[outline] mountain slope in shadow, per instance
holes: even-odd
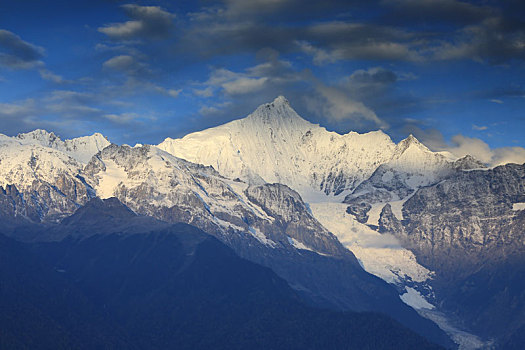
[[[185,224],[167,226],[151,224],[150,231],[144,229],[142,233],[95,232],[74,235],[71,226],[69,235],[59,242],[23,243],[0,236],[0,312],[0,348],[81,349],[104,348],[115,349],[320,349],[434,349],[439,348],[386,316],[378,314],[328,311],[305,305],[294,290],[271,270],[238,257],[230,248],[196,228]],[[113,219],[105,217],[104,221],[110,224]],[[82,232],[89,232],[87,225]]]

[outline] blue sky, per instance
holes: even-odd
[[[166,137],[176,137],[247,115],[259,105],[283,94],[304,118],[341,133],[353,130],[361,132],[383,128],[396,142],[412,133],[434,150],[449,150],[459,154],[470,152],[487,162],[502,158],[525,160],[525,10],[521,1],[391,0],[369,1],[334,0],[305,2],[298,0],[106,1],[98,0],[57,1],[19,0],[0,3],[0,133],[11,135],[40,128],[54,131],[64,138],[101,132],[117,143],[158,143]]]

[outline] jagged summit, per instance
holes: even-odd
[[[410,135],[399,143],[401,143],[409,145],[412,144],[420,144],[419,140],[414,136],[412,135],[414,134],[408,134]]]
[[[18,140],[25,141],[33,140],[37,142],[42,142],[46,143],[51,144],[57,140],[57,139],[60,140],[60,137],[59,137],[52,132],[42,129],[35,129],[35,130],[25,133],[19,133],[16,137]]]
[[[25,133],[21,133],[14,137],[0,135],[0,142],[5,143],[13,143],[22,146],[40,146],[54,149],[65,153],[80,163],[85,164],[90,160],[92,156],[110,144],[110,142],[107,137],[99,133],[95,133],[89,136],[85,136],[63,140],[54,133],[43,129],[38,129]]]
[[[285,97],[283,95],[279,95],[273,102],[273,104],[289,104],[289,100]]]
[[[288,107],[291,108],[290,103],[288,99],[282,95],[280,95],[277,97],[271,102],[263,104],[256,109],[264,108],[263,107],[267,109]]]
[[[281,95],[277,97],[271,102],[267,103],[265,103],[256,108],[254,112],[255,115],[258,112],[267,111],[271,111],[278,112],[287,109],[293,109],[290,104],[289,100],[284,97],[284,96]]]
[[[404,153],[407,149],[411,147],[415,147],[423,151],[428,152],[432,152],[415,137],[411,134],[409,136],[398,143],[396,147],[396,153],[400,155]]]
[[[273,102],[260,105],[256,110],[247,117],[238,121],[234,121],[233,123],[237,123],[241,122],[245,124],[253,123],[278,128],[289,128],[300,129],[312,127],[314,125],[297,114],[297,113],[292,107],[287,99],[283,96],[278,96]]]
[[[86,140],[94,140],[97,142],[102,142],[106,141],[109,142],[109,139],[105,136],[98,132],[93,133],[92,135],[88,135],[69,139],[62,140],[60,136],[57,135],[53,132],[48,131],[44,129],[36,129],[26,133],[19,133],[13,138],[22,142],[27,142],[34,141],[43,145],[42,143],[47,143],[51,144],[56,143],[74,143],[75,141]]]
[[[180,139],[167,139],[157,146],[178,157],[197,163],[213,166],[218,172],[227,177],[238,178],[252,184],[264,182],[272,183],[276,182],[285,184],[297,191],[308,201],[319,195],[333,194],[337,195],[350,190],[370,175],[381,164],[391,159],[395,146],[390,137],[381,131],[377,131],[364,134],[353,132],[343,135],[329,131],[300,117],[285,97],[279,96],[273,102],[263,104],[247,117],[229,122],[223,125],[187,135]]]
[[[455,161],[454,164],[457,169],[463,170],[482,169],[486,169],[487,167],[480,161],[474,157],[470,155],[465,155],[465,156]]]

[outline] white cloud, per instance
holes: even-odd
[[[0,103],[0,119],[5,118],[16,118],[34,113],[35,111],[35,102],[32,98],[27,100],[25,100],[18,104],[10,103]]]
[[[503,104],[504,102],[502,100],[498,99],[491,99],[488,101],[499,104]]]
[[[271,50],[262,50],[259,54],[259,59],[265,59],[265,62],[247,68],[240,72],[236,72],[223,68],[214,69],[211,73],[208,80],[200,84],[205,88],[193,90],[194,94],[201,97],[211,97],[218,90],[224,92],[227,96],[244,95],[270,89],[282,85],[297,82],[302,79],[302,75],[293,69],[292,64],[288,61],[279,59],[277,51]]]
[[[231,102],[229,101],[224,101],[226,102],[219,103],[213,106],[202,106],[199,111],[200,114],[205,116],[209,115],[213,115],[220,111],[221,109],[231,105]]]
[[[486,130],[489,128],[486,126],[480,126],[473,124],[472,127],[473,130],[482,131]]]
[[[138,75],[147,74],[151,72],[147,64],[137,61],[133,56],[127,55],[118,55],[108,60],[103,63],[103,68],[108,69],[124,72],[130,75]]]
[[[476,138],[472,138],[468,137],[458,134],[452,138],[452,146],[446,150],[459,157],[462,157],[466,155],[471,155],[483,162],[491,165],[493,155],[489,145],[480,139]]]
[[[193,93],[198,96],[203,97],[209,97],[213,96],[213,88],[210,86],[207,87],[203,89],[193,89]]]
[[[504,147],[502,148],[498,148],[493,150],[493,154],[492,163],[493,165],[497,165],[509,163],[514,163],[521,164],[525,163],[525,148],[519,147]]]
[[[129,4],[121,6],[125,12],[132,20],[121,23],[114,23],[98,28],[98,31],[107,35],[111,38],[127,40],[128,39],[143,38],[158,39],[167,37],[170,33],[172,28],[175,15],[163,10],[157,6],[143,6]]]
[[[213,90],[219,88],[229,95],[240,95],[255,92],[260,90],[264,87],[265,83],[269,81],[270,78],[265,76],[261,77],[253,76],[255,74],[245,73],[238,73],[225,69],[221,68],[215,70],[211,73],[210,78],[203,84],[207,85],[205,89],[194,91],[197,95],[204,97],[208,97],[213,94]]]
[[[327,51],[314,46],[306,41],[296,41],[295,43],[299,48],[299,50],[308,55],[312,56],[314,64],[318,65],[322,65],[327,63],[331,63],[335,62],[341,58],[337,57],[333,54],[328,53]]]
[[[124,23],[119,23],[104,27],[100,28],[99,27],[99,31],[111,37],[123,37],[125,38],[134,36],[142,30],[144,26],[143,22],[139,21],[128,21]]]
[[[250,93],[257,91],[263,88],[264,84],[268,81],[267,77],[256,78],[240,77],[240,78],[221,84],[226,93],[232,95],[236,95]]]
[[[211,115],[216,113],[220,110],[218,108],[211,106],[203,106],[199,109],[199,113],[202,115]]]
[[[132,121],[137,118],[137,115],[133,113],[124,113],[120,114],[109,114],[103,115],[103,119],[104,118],[114,123],[119,124],[126,124]]]
[[[504,147],[491,149],[489,145],[481,139],[468,137],[460,134],[454,136],[451,140],[451,144],[447,144],[444,142],[441,134],[436,135],[435,131],[430,138],[426,138],[423,136],[422,141],[433,150],[438,151],[447,151],[458,157],[462,157],[466,155],[471,155],[489,166],[495,166],[510,163],[514,163],[521,164],[525,163],[525,148],[519,147]]]
[[[179,96],[179,95],[182,91],[182,89],[167,89],[167,94],[170,96],[175,98]]]
[[[204,84],[210,86],[215,87],[220,86],[225,83],[243,76],[243,74],[241,73],[236,73],[227,69],[221,68],[212,71],[209,78]]]
[[[63,77],[50,71],[46,69],[41,69],[40,68],[39,73],[42,78],[43,79],[59,84],[69,83],[70,81],[63,79]]]
[[[380,128],[384,129],[388,128],[388,124],[380,119],[373,110],[369,108],[361,102],[353,100],[345,91],[334,87],[330,87],[319,83],[316,88],[316,92],[323,98],[309,101],[307,106],[310,110],[319,115],[323,115],[325,118],[337,121],[348,120],[354,120],[356,123],[369,122]]]

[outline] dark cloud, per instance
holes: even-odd
[[[313,19],[318,20],[326,16],[343,15],[347,15],[351,11],[361,7],[362,2],[357,0],[336,0],[314,1],[290,0],[253,0],[249,1],[241,0],[225,0],[214,2],[208,2],[209,5],[214,4],[219,6],[223,11],[223,15],[234,19],[245,18],[261,18],[272,21],[279,20],[291,21]],[[376,1],[370,1],[369,5],[378,2]]]
[[[512,85],[504,87],[496,87],[488,90],[478,91],[472,94],[474,98],[491,99],[514,98],[516,97],[525,98],[525,88],[518,85]]]
[[[108,73],[118,73],[116,74],[110,74],[106,77],[108,85],[118,92],[120,96],[129,95],[127,96],[140,95],[146,93],[152,93],[177,98],[182,90],[169,87],[164,87],[155,82],[157,73],[144,61],[130,55],[118,55],[106,60],[102,65],[104,71]]]
[[[387,84],[391,84],[397,81],[397,75],[392,71],[385,69],[381,67],[376,67],[366,70],[358,70],[352,73],[348,79],[350,83],[365,84],[369,85],[370,84],[380,84],[382,85]]]
[[[212,18],[207,18],[191,24],[184,32],[177,47],[177,53],[188,54],[192,54],[207,58],[218,55],[224,55],[242,53],[248,52],[253,53],[265,48],[270,48],[285,52],[290,51],[295,37],[300,36],[300,29],[289,28],[287,29],[279,25],[270,25],[266,23],[251,21],[252,20],[229,21],[219,15]]]
[[[253,19],[248,20],[244,19],[232,21],[218,13],[208,15],[191,22],[185,30],[179,43],[177,52],[184,54],[192,53],[206,57],[249,52],[253,53],[265,48],[272,48],[282,53],[301,52],[311,55],[316,63],[321,64],[342,60],[359,59],[384,60],[398,60],[415,61],[420,60],[417,37],[411,33],[400,29],[375,24],[363,23],[352,21],[331,21],[323,23],[311,24],[290,27],[287,23],[270,23]]]
[[[40,61],[43,57],[44,53],[44,49],[29,43],[23,40],[15,34],[6,30],[0,29],[0,64],[9,68],[20,69],[29,69],[44,64]]]
[[[479,61],[486,61],[492,64],[502,64],[514,60],[525,60],[525,22],[517,20],[500,17],[494,17],[484,20],[482,23],[465,27],[458,31],[456,35],[452,41],[444,41],[436,47],[433,58],[439,60],[466,59],[471,59]]]
[[[70,81],[46,68],[44,62],[42,61],[45,52],[44,48],[34,45],[23,40],[17,35],[9,31],[0,29],[0,65],[12,69],[29,69],[38,68],[38,71],[42,79],[58,84],[70,83]]]
[[[255,52],[268,46],[283,53],[292,52],[302,52],[312,57],[315,63],[320,65],[345,60],[409,61],[424,62],[455,60],[473,60],[499,64],[515,59],[525,60],[524,33],[523,22],[512,17],[509,12],[490,3],[482,5],[453,0],[385,0],[377,4],[357,5],[351,2],[344,5],[336,1],[332,6],[343,12],[348,9],[352,15],[339,18],[329,11],[330,4],[298,5],[296,0],[254,1],[243,1],[233,0],[222,3],[223,7],[209,7],[200,12],[191,14],[177,52],[196,53],[206,57],[247,52]],[[294,21],[280,15],[288,12],[288,8],[294,8],[305,15],[309,13],[315,21]],[[323,20],[323,12],[332,15]]]
[[[515,59],[525,60],[524,23],[512,17],[507,10],[489,2],[480,5],[469,2],[453,0],[387,0],[371,2],[347,1],[306,2],[297,0],[225,0],[221,1],[203,1],[204,7],[181,16],[177,22],[177,31],[173,30],[175,15],[156,6],[122,5],[130,21],[106,25],[98,30],[113,39],[123,40],[146,39],[166,39],[164,51],[157,49],[156,54],[183,57],[190,61],[196,58],[207,59],[217,56],[248,53],[253,54],[265,48],[275,49],[281,53],[302,53],[311,57],[315,64],[322,65],[339,61],[356,60],[426,62],[456,60],[473,60],[499,64]],[[129,51],[133,45],[132,41],[127,47]]]
[[[351,96],[355,101],[359,101],[369,108],[374,111],[381,120],[383,125],[388,125],[390,128],[390,132],[395,133],[401,124],[405,123],[404,119],[417,113],[424,108],[424,104],[421,98],[399,87],[401,82],[408,79],[414,79],[414,74],[403,72],[397,72],[381,67],[372,67],[365,70],[361,69],[354,72],[340,81],[336,86],[345,92],[347,96]]]
[[[385,7],[387,11],[383,18],[385,20],[392,23],[398,23],[403,24],[410,23],[415,24],[436,23],[450,23],[458,25],[466,25],[476,23],[492,16],[498,12],[495,8],[487,6],[479,6],[468,2],[452,0],[382,0],[381,5]]]
[[[332,61],[341,60],[361,59],[372,60],[398,60],[415,61],[420,59],[417,50],[417,38],[414,34],[402,29],[370,23],[366,23],[351,21],[332,21],[319,24],[316,24],[306,28],[305,35],[306,41],[318,48],[325,51]]]
[[[164,39],[170,36],[172,32],[173,26],[174,15],[164,10],[157,6],[143,6],[129,4],[121,6],[126,14],[131,20],[126,22],[109,24],[103,27],[98,28],[99,31],[107,35],[111,38],[121,40],[140,39],[144,38],[149,39]]]
[[[507,17],[522,17],[525,12],[525,2],[521,0],[489,0],[488,3],[493,6],[499,7]]]
[[[368,1],[365,7],[360,1],[345,1],[307,2],[295,0],[263,0],[249,1],[231,0],[215,3],[197,12],[189,14],[188,20],[181,29],[182,33],[177,52],[184,54],[193,53],[206,57],[249,52],[253,53],[268,47],[277,50],[282,53],[301,52],[311,55],[317,63],[322,64],[339,60],[353,59],[396,60],[418,60],[415,41],[416,37],[411,33],[401,28],[386,26],[370,21],[358,21],[357,11],[366,11],[366,7],[373,10],[373,4]]]

